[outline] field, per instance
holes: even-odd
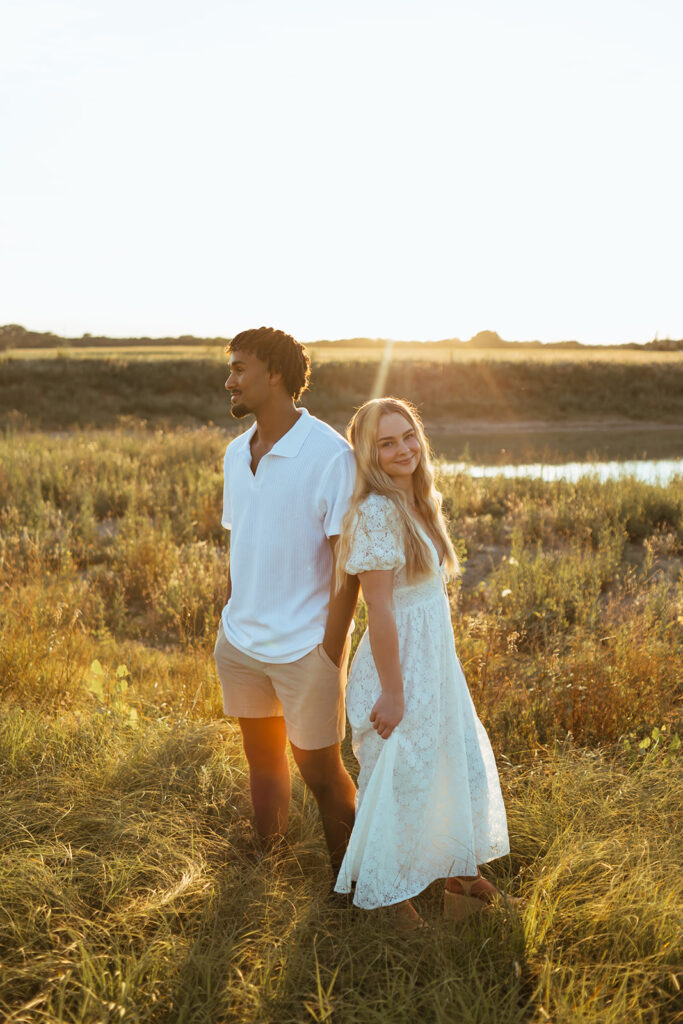
[[[355,346],[340,342],[331,344],[311,343],[306,346],[313,364],[369,362],[376,363],[389,356],[393,362],[468,363],[474,361],[513,362],[518,363],[539,362],[552,365],[566,363],[610,363],[640,366],[654,363],[667,364],[683,364],[683,351],[668,351],[628,349],[611,346],[573,349],[551,348],[532,349],[518,348],[451,348],[423,342],[388,342],[377,347]],[[127,345],[38,348],[19,348],[0,351],[0,359],[104,359],[129,360],[210,359],[223,362],[225,357],[223,345],[179,345]]]
[[[43,403],[25,407],[23,426],[10,418],[0,444],[0,758],[2,777],[0,880],[0,1012],[11,1022],[332,1022],[336,1024],[489,1022],[493,1024],[674,1023],[680,1008],[680,700],[683,675],[683,479],[654,488],[625,479],[603,485],[589,477],[576,484],[457,476],[440,480],[464,574],[450,586],[456,643],[474,701],[495,746],[508,810],[512,854],[486,871],[529,903],[524,913],[496,914],[454,932],[440,923],[438,883],[418,901],[431,929],[419,935],[396,935],[386,917],[338,909],[325,900],[331,881],[315,807],[299,782],[295,786],[293,819],[286,847],[263,856],[251,834],[245,765],[233,723],[222,720],[211,651],[225,583],[226,539],[218,519],[225,430],[212,426],[124,426],[41,433],[33,415],[51,416],[49,389],[38,389]],[[82,393],[64,386],[64,404],[88,409]],[[360,606],[356,642],[365,620]]]
[[[341,344],[337,346],[317,347],[313,344],[309,348],[313,364],[328,362],[352,362],[364,360],[376,361],[389,356],[393,360],[414,362],[463,363],[479,360],[522,363],[540,362],[552,365],[577,362],[589,364],[607,362],[630,365],[644,365],[654,362],[667,364],[680,362],[683,357],[682,351],[650,351],[623,349],[612,347],[576,349],[529,349],[519,348],[483,349],[469,348],[457,349],[440,347],[426,343],[403,343],[399,342],[374,350],[366,351]]]

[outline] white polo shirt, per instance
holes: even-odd
[[[221,615],[226,638],[238,649],[266,663],[288,663],[303,657],[322,641],[326,624],[333,560],[328,538],[340,534],[342,519],[348,507],[355,479],[355,461],[348,442],[329,426],[302,409],[298,421],[260,460],[255,474],[251,471],[251,440],[257,424],[228,444],[224,461],[224,492],[222,525],[231,531],[230,556],[231,596]]]

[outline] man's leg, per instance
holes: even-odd
[[[340,869],[354,822],[355,810],[355,787],[342,762],[340,752],[340,743],[314,750],[304,750],[291,744],[292,753],[306,785],[311,789],[319,808],[332,867],[336,875]]]
[[[251,794],[257,832],[262,839],[267,840],[283,836],[287,828],[289,806],[291,795],[291,785],[286,750],[287,735],[283,717],[245,718],[239,717],[245,754],[249,765]]]

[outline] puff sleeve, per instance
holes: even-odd
[[[368,571],[398,569],[406,564],[398,515],[390,499],[380,495],[370,495],[360,506],[352,528],[351,547],[345,570],[348,574],[353,575]]]

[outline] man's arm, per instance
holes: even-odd
[[[343,583],[339,591],[335,591],[335,551],[338,540],[338,536],[329,537],[329,542],[332,550],[333,562],[329,608],[325,632],[323,640],[323,647],[327,655],[336,665],[340,665],[349,628],[357,602],[359,587],[358,577],[345,575]]]

